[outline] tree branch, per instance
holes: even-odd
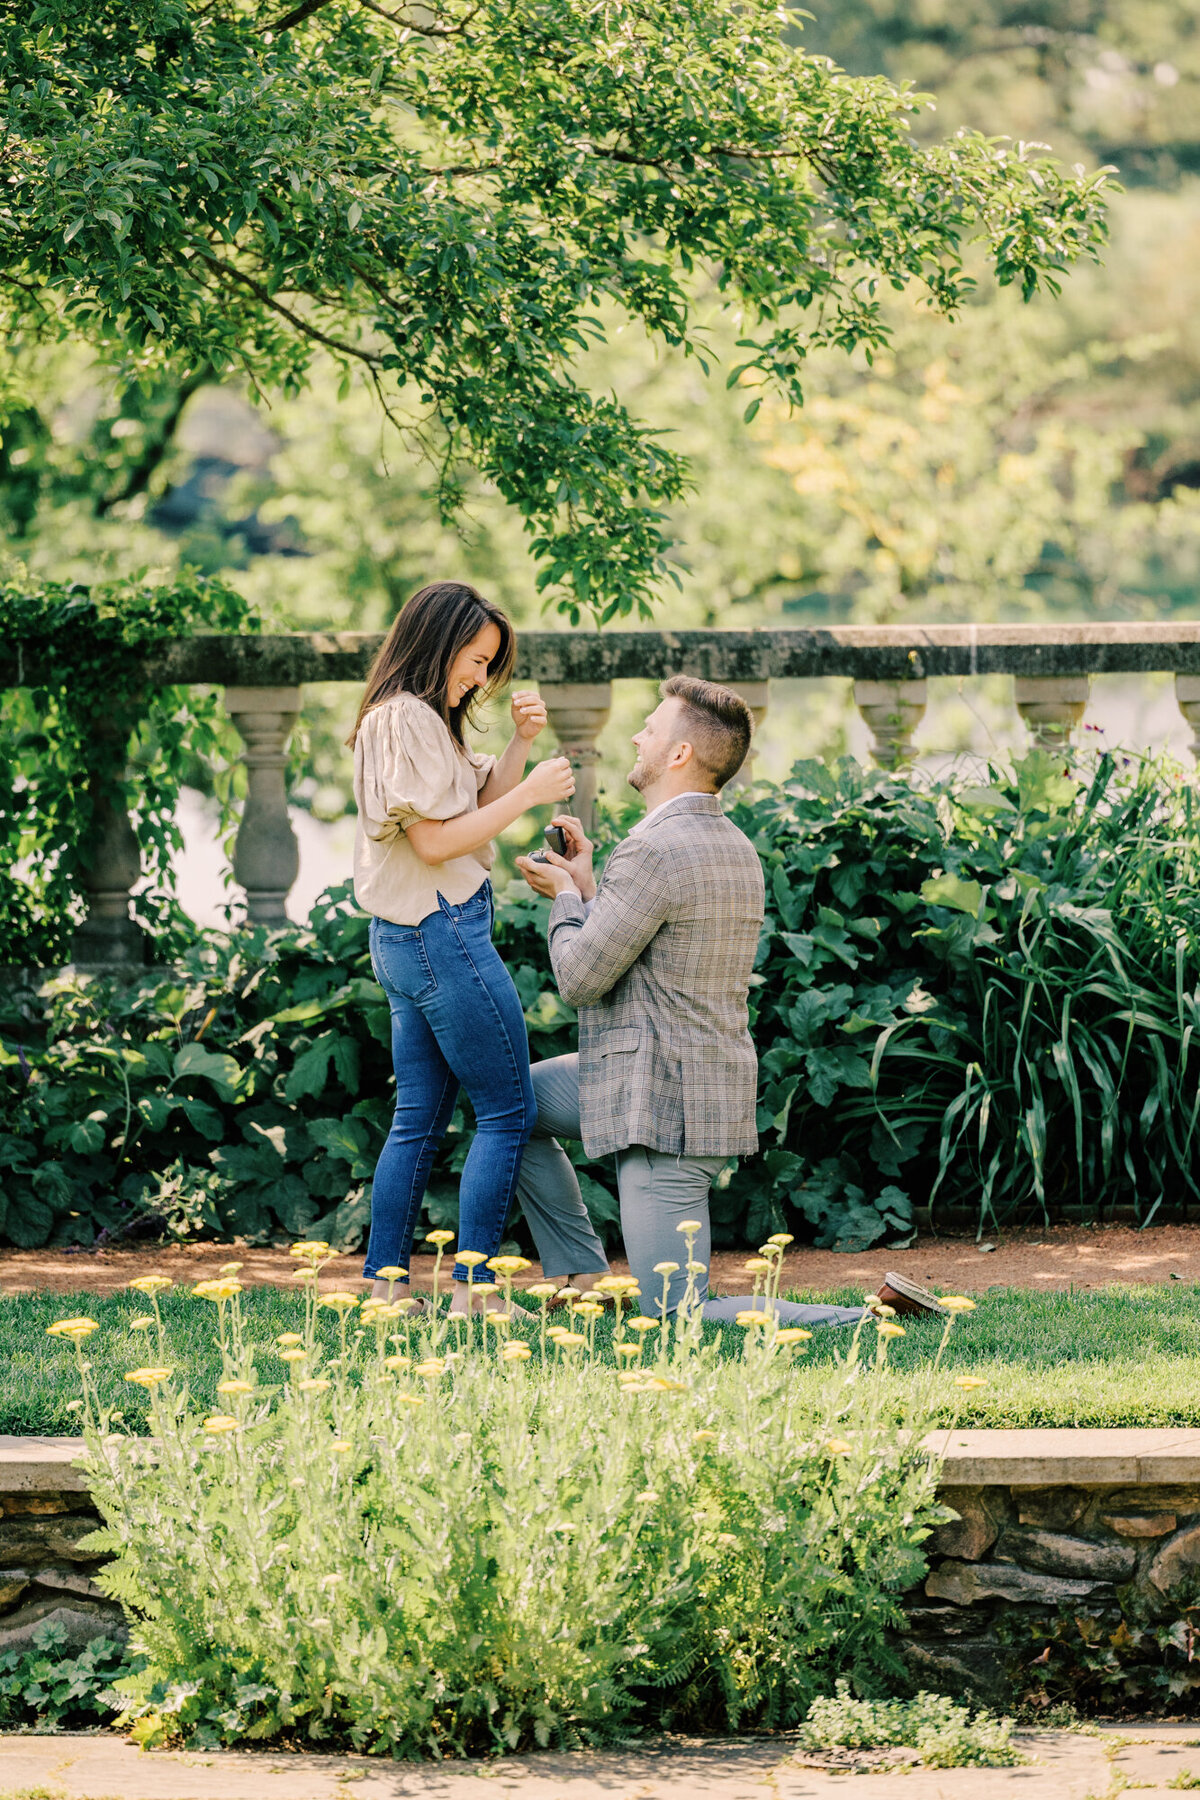
[[[263,31],[275,34],[287,31],[300,24],[332,2],[332,0],[300,0],[300,4],[273,22],[263,27]]]
[[[222,278],[235,281],[244,286],[258,298],[260,302],[284,318],[302,334],[337,354],[354,358],[374,371],[382,367],[382,358],[361,348],[330,336],[275,299],[263,285],[241,270],[223,262],[197,247],[195,255]]]

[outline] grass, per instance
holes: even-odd
[[[946,1418],[977,1426],[1200,1426],[1200,1285],[1173,1283],[1163,1286],[1114,1287],[1074,1294],[1003,1290],[979,1297],[978,1311],[959,1320],[947,1351]],[[68,1346],[45,1337],[46,1327],[55,1319],[88,1312],[105,1327],[86,1346],[102,1392],[124,1409],[131,1425],[145,1415],[142,1391],[123,1383],[125,1370],[154,1359],[153,1339],[129,1333],[129,1320],[147,1310],[141,1295],[97,1296],[82,1292],[70,1295],[28,1294],[0,1300],[0,1432],[16,1434],[74,1433],[78,1426],[68,1404],[77,1394]],[[165,1295],[162,1305],[177,1366],[209,1400],[215,1318],[212,1309],[183,1292]],[[257,1287],[242,1296],[249,1331],[265,1343],[296,1326],[301,1302],[296,1292]],[[893,1378],[899,1400],[910,1373],[928,1362],[941,1331],[937,1323],[914,1320],[892,1349]],[[817,1370],[844,1352],[849,1333],[817,1331],[797,1372],[798,1382],[817,1381]],[[965,1372],[981,1375],[989,1384],[964,1397],[949,1378]],[[862,1297],[849,1288],[836,1297],[849,1304]],[[264,1364],[267,1378],[278,1371]]]

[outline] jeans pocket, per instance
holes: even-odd
[[[373,969],[386,993],[416,1002],[435,991],[438,986],[421,930],[385,929],[375,931],[371,948]]]

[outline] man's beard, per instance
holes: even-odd
[[[653,764],[639,760],[627,776],[627,783],[637,792],[644,793],[647,787],[654,785],[664,772],[665,762]]]

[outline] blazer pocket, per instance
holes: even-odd
[[[615,1029],[605,1033],[599,1044],[599,1054],[602,1058],[614,1053],[634,1052],[639,1048],[641,1041],[641,1029],[634,1027]]]

